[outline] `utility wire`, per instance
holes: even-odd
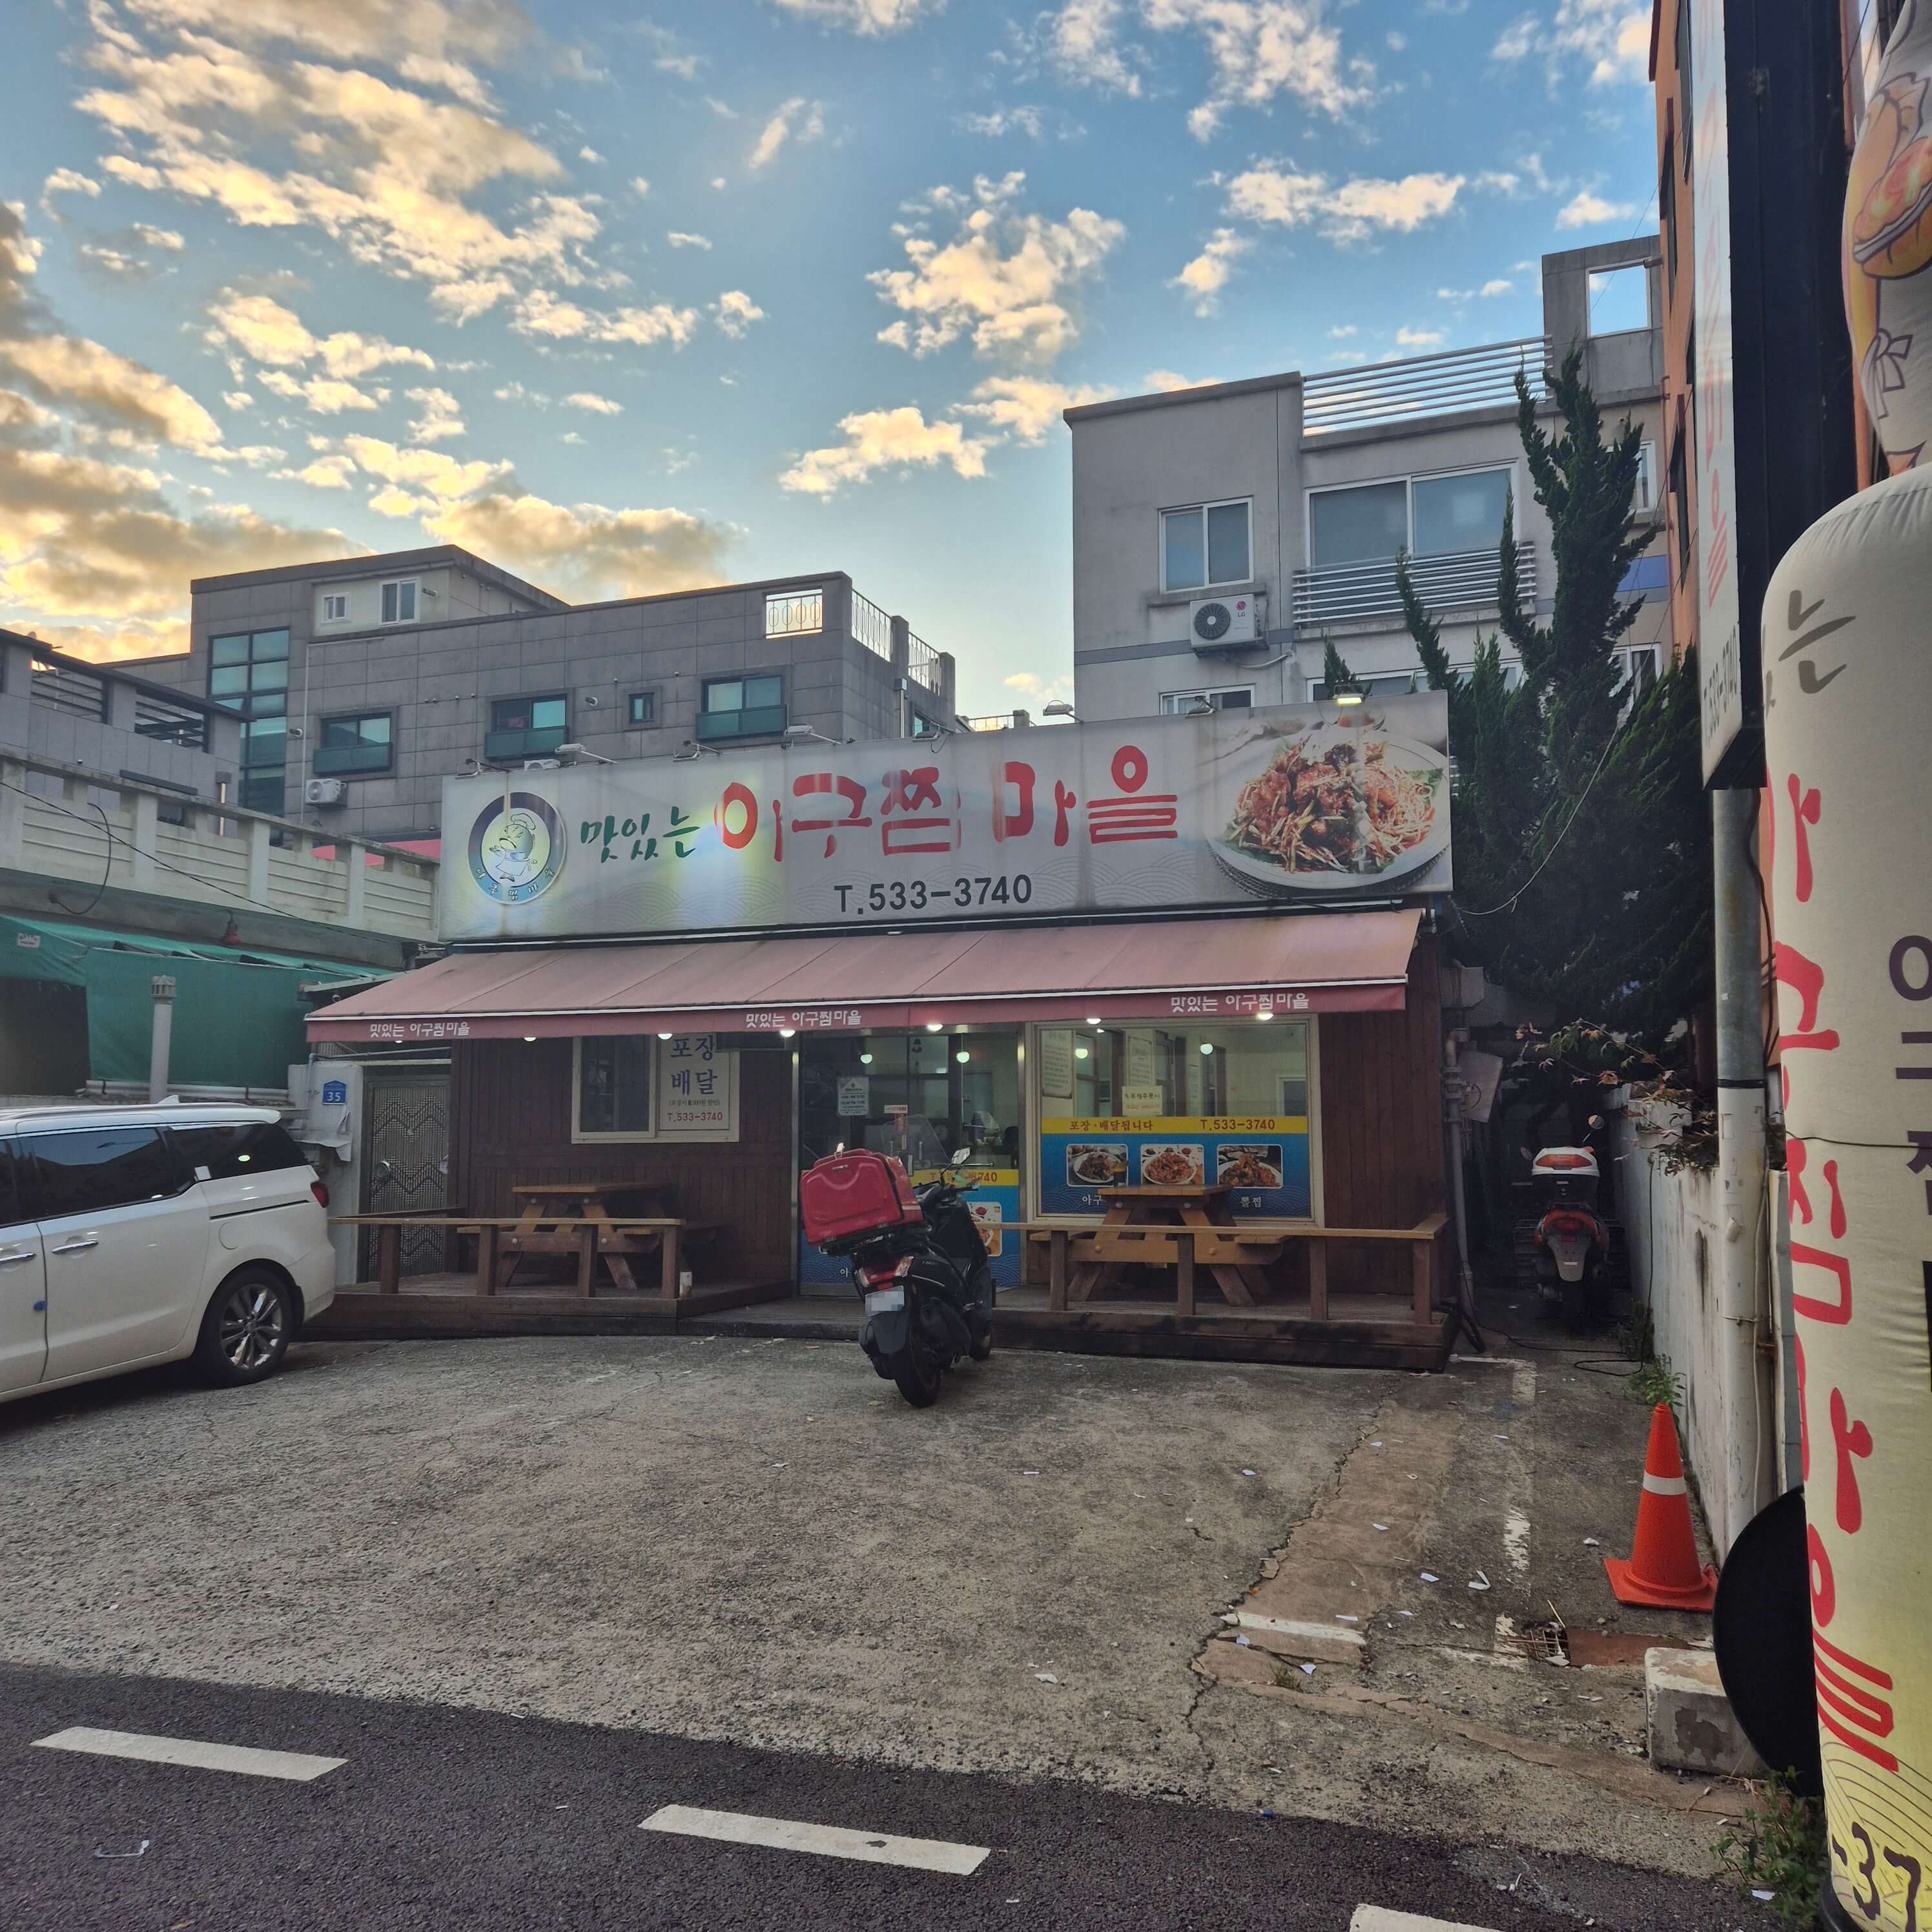
[[[1458,916],[1463,918],[1486,917],[1512,908],[1556,855],[1576,820],[1621,734],[1621,721],[1612,730],[1594,770],[1557,838],[1537,867],[1509,898],[1487,909],[1471,910],[1456,906]]]
[[[170,862],[123,838],[118,841],[130,853],[190,881],[205,890],[212,890],[244,904],[282,916],[290,916],[283,909],[215,882]],[[92,820],[45,795],[6,779],[0,779],[0,785],[93,829]],[[110,866],[117,836],[98,805],[92,808],[99,814],[108,842]]]

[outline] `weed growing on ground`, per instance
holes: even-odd
[[[1649,1410],[1661,1402],[1676,1412],[1680,1408],[1684,1400],[1684,1377],[1672,1370],[1669,1357],[1659,1355],[1641,1361],[1626,1379],[1625,1387],[1631,1399]]]
[[[1720,1862],[1743,1898],[1757,1892],[1769,1892],[1768,1910],[1796,1932],[1812,1932],[1821,1924],[1820,1898],[1826,1860],[1825,1832],[1821,1801],[1796,1793],[1787,1773],[1775,1772],[1756,1790],[1752,1808],[1719,1837],[1716,1847]]]

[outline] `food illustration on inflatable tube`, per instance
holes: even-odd
[[[1360,890],[1365,880],[1396,880],[1421,868],[1444,850],[1449,837],[1447,759],[1442,752],[1389,734],[1381,713],[1364,711],[1356,716],[1254,739],[1241,763],[1222,782],[1233,787],[1225,831],[1212,844],[1218,860],[1250,889],[1266,895]]]
[[[1906,0],[1892,31],[1850,164],[1842,242],[1842,266],[1847,316],[1862,390],[1876,431],[1895,472],[1913,466],[1932,433],[1932,374],[1922,372],[1932,344],[1932,116],[1928,116],[1928,88],[1932,88],[1932,11],[1922,0]]]

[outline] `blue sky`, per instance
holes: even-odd
[[[722,0],[652,8],[474,0],[68,0],[14,12],[0,151],[0,620],[94,655],[178,648],[190,575],[441,539],[461,542],[574,598],[838,568],[958,661],[963,706],[986,711],[1049,696],[1070,664],[1067,400],[1500,340],[1539,329],[1536,257],[1654,226],[1652,105],[1643,79],[1649,8],[1618,0],[1064,0],[1040,9],[937,0]]]

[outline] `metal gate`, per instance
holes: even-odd
[[[447,1074],[380,1078],[372,1074],[365,1082],[367,1124],[364,1137],[367,1177],[364,1211],[372,1214],[440,1214],[447,1205],[449,1081]],[[446,1268],[446,1228],[404,1229],[400,1266],[404,1276],[440,1272]],[[374,1230],[364,1228],[359,1278],[367,1280],[374,1274]]]

